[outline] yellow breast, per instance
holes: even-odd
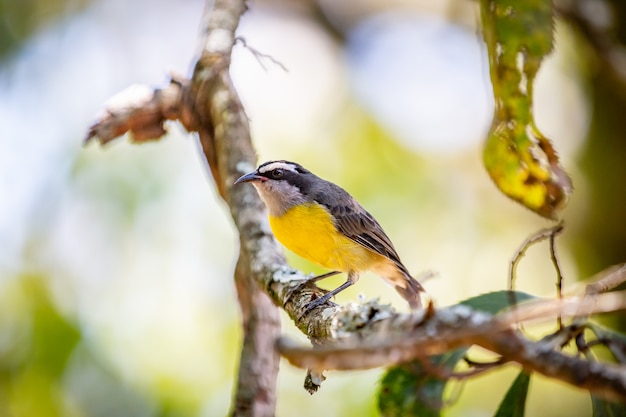
[[[293,207],[281,216],[270,216],[269,219],[271,227],[277,239],[287,248],[302,257],[325,268],[344,272],[351,271],[366,271],[375,263],[380,260],[381,256],[352,241],[336,230],[332,217],[328,211],[320,204],[314,203]]]

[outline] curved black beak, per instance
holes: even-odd
[[[256,171],[249,173],[242,176],[234,182],[234,186],[241,183],[250,182],[263,181],[267,179],[268,178],[258,175]]]

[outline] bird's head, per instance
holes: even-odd
[[[253,184],[257,190],[260,196],[265,203],[271,215],[276,216],[280,216],[293,206],[306,203],[310,200],[307,194],[311,187],[312,182],[320,179],[299,164],[293,162],[283,160],[269,161],[262,164],[254,171],[244,175],[235,181],[235,185],[248,182]]]

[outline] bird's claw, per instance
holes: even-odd
[[[317,287],[315,284],[315,280],[313,278],[309,278],[304,280],[294,287],[288,291],[285,297],[285,300],[283,304],[283,308],[289,303],[294,295],[299,292],[306,288],[309,288],[321,291],[325,294],[330,291]]]
[[[313,310],[318,307],[326,303],[330,303],[333,307],[338,305],[329,300],[335,294],[331,294],[328,290],[326,292],[323,296],[309,302],[305,307],[303,312],[299,315],[298,320],[300,320]]]
[[[294,294],[300,291],[305,288],[310,288],[318,290],[322,292],[326,295],[329,291],[316,286],[315,283],[323,279],[341,273],[338,271],[332,271],[321,275],[309,277],[287,292],[283,306],[284,307],[289,303]]]

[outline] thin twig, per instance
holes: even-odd
[[[459,379],[465,379],[479,375],[497,368],[507,362],[504,358],[500,357],[500,358],[494,361],[488,362],[479,362],[472,360],[466,356],[463,359],[465,363],[474,368],[467,371],[459,372],[454,372],[449,375],[450,378]]]
[[[560,301],[563,297],[562,290],[562,286],[563,278],[558,258],[556,252],[555,243],[555,239],[556,235],[562,231],[564,227],[563,221],[556,227],[560,227],[560,229],[550,234],[549,243],[550,241],[550,253],[551,259],[555,269],[557,276],[557,281],[556,285],[557,289],[557,296]],[[563,329],[563,324],[561,316],[557,316],[557,325],[559,329]]]
[[[545,336],[540,340],[547,346],[545,347],[553,349],[562,349],[570,343],[570,341],[575,339],[579,334],[583,333],[586,326],[575,323],[568,326],[561,327],[553,333]],[[557,317],[561,317],[560,313]]]
[[[610,291],[626,281],[626,264],[619,264],[610,267],[595,275],[589,280],[594,281],[586,287],[585,293],[589,295],[599,294]]]
[[[525,240],[515,254],[510,264],[508,289],[510,290],[509,296],[511,305],[516,306],[517,304],[516,294],[514,291],[514,286],[517,275],[517,267],[523,257],[530,246],[549,238],[551,243],[551,254],[558,275],[557,280],[560,283],[556,284],[560,286],[561,274],[554,250],[554,237],[563,231],[563,220],[556,225],[552,227],[539,230],[539,231]],[[560,318],[557,318],[559,324],[559,328],[562,327],[562,322]],[[516,307],[512,309],[515,311]]]
[[[533,245],[561,233],[564,226],[562,221],[560,223],[552,227],[539,230],[539,231],[525,240],[515,254],[510,264],[509,277],[509,283],[508,287],[510,291],[514,291],[514,285],[517,275],[516,275],[519,262],[529,248]]]
[[[274,64],[281,68],[284,72],[289,72],[286,66],[272,56],[267,54],[262,53],[256,49],[250,46],[243,37],[236,37],[235,40],[236,43],[242,43],[243,47],[249,50],[257,60],[261,67],[267,72],[268,69],[263,62],[263,59],[268,59]]]
[[[477,368],[481,368],[488,367],[486,368],[496,365],[501,365],[507,362],[501,357],[496,360],[487,362],[481,362],[470,359],[467,355],[463,359],[464,362],[470,366]]]
[[[593,333],[596,338],[596,340],[588,343],[590,344],[594,341],[594,345],[599,344],[603,345],[610,351],[617,362],[621,364],[626,364],[626,342],[624,339],[613,337],[601,328],[594,324],[589,324],[588,329]]]

